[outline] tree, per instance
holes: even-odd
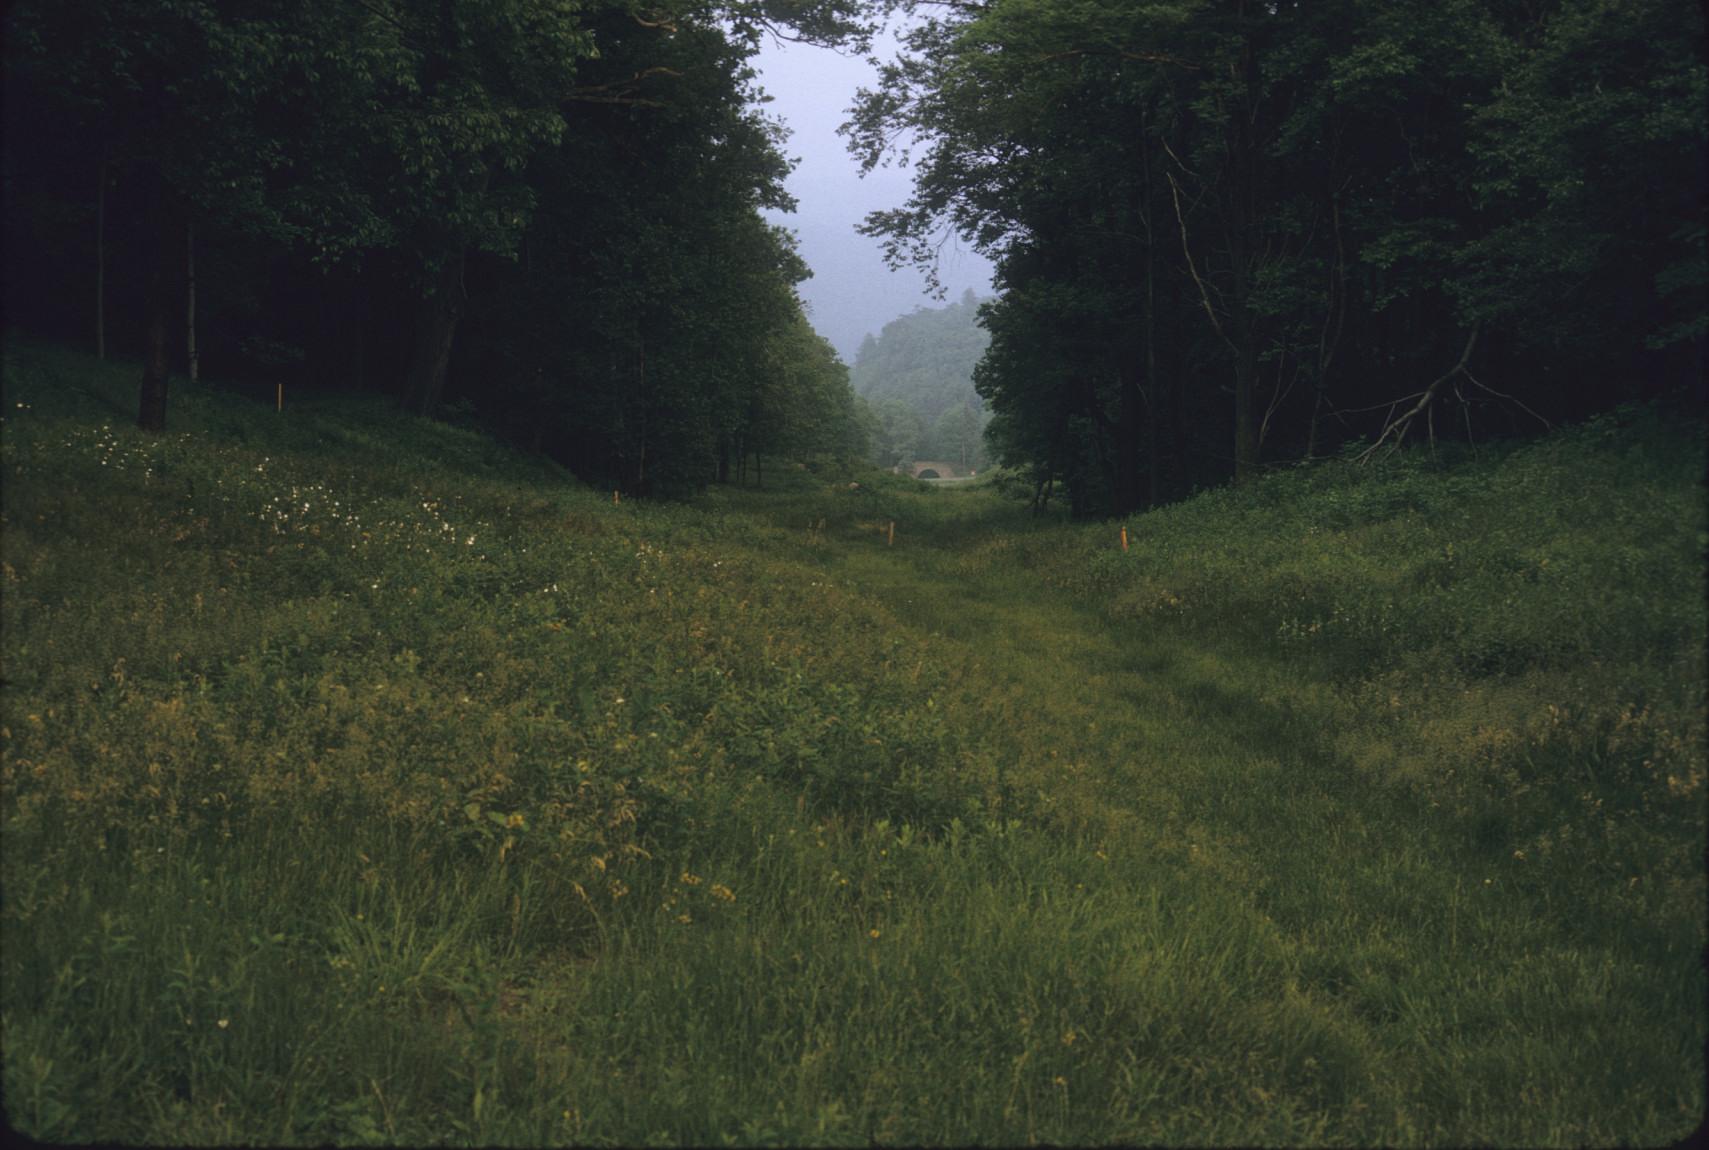
[[[983,315],[993,338],[977,373],[1000,459],[1038,470],[1041,494],[1060,477],[1077,514],[1124,512],[1206,481],[1252,478],[1269,455],[1319,454],[1329,436],[1403,431],[1375,412],[1414,409],[1435,435],[1435,406],[1456,401],[1464,436],[1527,411],[1584,412],[1612,399],[1602,375],[1655,382],[1625,388],[1627,397],[1682,383],[1700,364],[1704,345],[1702,17],[1694,10],[1647,0],[1583,0],[1495,6],[1472,2],[1120,5],[1109,0],[996,0],[935,9],[904,37],[902,53],[859,98],[845,133],[867,166],[911,150],[916,184],[906,205],[869,216],[865,231],[885,240],[890,260],[931,266],[947,231],[993,258],[1002,295]],[[1598,309],[1604,288],[1621,304]]]
[[[857,393],[873,402],[894,397],[914,408],[928,425],[949,410],[968,402],[980,406],[972,385],[972,372],[990,338],[978,325],[978,301],[969,289],[959,301],[941,309],[922,308],[888,323],[878,337],[866,336],[852,368],[850,377]]]
[[[870,459],[880,467],[902,467],[910,464],[921,455],[921,449],[925,435],[925,427],[918,412],[900,400],[886,399],[873,404],[869,402],[867,409],[870,414]]]

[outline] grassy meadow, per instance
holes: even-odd
[[[621,501],[465,430],[402,418],[381,401],[293,401],[284,411],[176,380],[166,436],[131,426],[137,370],[14,339],[6,342],[0,434],[0,1036],[6,1121],[40,1141],[177,1144],[804,1144],[1659,1145],[1688,1136],[1705,1113],[1704,428],[1662,409],[1626,410],[1527,444],[1282,470],[1245,489],[1213,491],[1118,526],[1036,517],[997,488],[767,467],[767,489],[715,489],[689,505]]]

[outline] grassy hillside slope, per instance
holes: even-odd
[[[149,439],[128,425],[135,370],[15,341],[5,346],[0,520],[0,1036],[7,1121],[41,1140],[162,1143],[1257,1143],[1401,1145],[1659,1143],[1686,1135],[1704,1115],[1703,429],[1645,410],[1459,461],[1416,453],[1367,470],[1335,463],[1196,499],[1115,527],[1030,518],[988,489],[931,488],[893,477],[786,475],[772,491],[713,491],[690,507],[621,503],[473,435],[349,401],[272,411],[210,389],[178,389],[168,436]]]

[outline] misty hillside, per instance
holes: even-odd
[[[966,403],[978,410],[982,405],[971,383],[973,369],[989,343],[989,335],[976,324],[978,300],[970,289],[955,303],[940,309],[921,309],[890,322],[876,339],[869,335],[862,341],[850,377],[856,394],[875,404],[888,399],[903,401],[929,424],[949,409]]]
[[[876,339],[868,334],[858,351],[850,382],[857,396],[865,401],[871,461],[883,466],[904,465],[915,460],[941,460],[976,468],[988,463],[982,433],[989,416],[973,386],[973,372],[989,342],[989,336],[977,323],[979,299],[968,289],[957,303],[939,309],[922,309],[888,323]]]

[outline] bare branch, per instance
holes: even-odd
[[[1337,409],[1338,414],[1362,414],[1382,408],[1386,408],[1392,411],[1401,404],[1424,394],[1423,389],[1397,398],[1358,408],[1345,408]]]
[[[1111,49],[1093,49],[1079,48],[1044,54],[1038,59],[1045,61],[1084,57],[1107,57],[1151,63],[1167,64],[1187,70],[1199,70],[1202,65],[1164,53],[1137,51],[1117,48]]]
[[[1202,304],[1217,334],[1230,349],[1238,354],[1238,349],[1225,333],[1221,323],[1212,305],[1204,283],[1197,270],[1191,254],[1187,231],[1180,204],[1179,187],[1172,173],[1165,173],[1171,187],[1172,197],[1179,225],[1185,259],[1192,277],[1198,288]]]
[[[1160,134],[1159,139],[1165,151],[1176,164],[1185,174],[1198,178],[1198,174],[1186,165],[1179,157],[1170,146],[1166,137]]]
[[[1272,418],[1296,385],[1303,369],[1303,364],[1296,354],[1294,362],[1294,370],[1284,387],[1282,383],[1282,373],[1286,363],[1286,348],[1278,361],[1277,383],[1258,430],[1258,443],[1262,447]]]
[[[1442,384],[1465,372],[1481,328],[1481,320],[1473,325],[1466,344],[1458,361],[1449,371],[1436,379],[1420,393],[1417,403],[1400,416],[1389,421],[1380,435],[1378,440],[1358,456],[1356,462],[1363,464],[1368,461],[1391,436],[1395,436],[1395,443],[1390,450],[1401,442],[1414,419],[1430,407]],[[1433,422],[1431,428],[1433,442]]]
[[[628,103],[650,106],[662,106],[659,101],[649,100],[623,95],[623,91],[652,76],[659,75],[680,78],[684,73],[675,69],[663,66],[655,66],[638,71],[628,78],[603,84],[582,86],[570,90],[566,98],[582,102],[605,103]]]
[[[1468,371],[1464,373],[1469,381],[1481,389],[1499,398],[1513,403],[1528,414],[1542,423],[1545,429],[1552,428],[1552,424],[1515,397],[1498,391],[1483,384]]]

